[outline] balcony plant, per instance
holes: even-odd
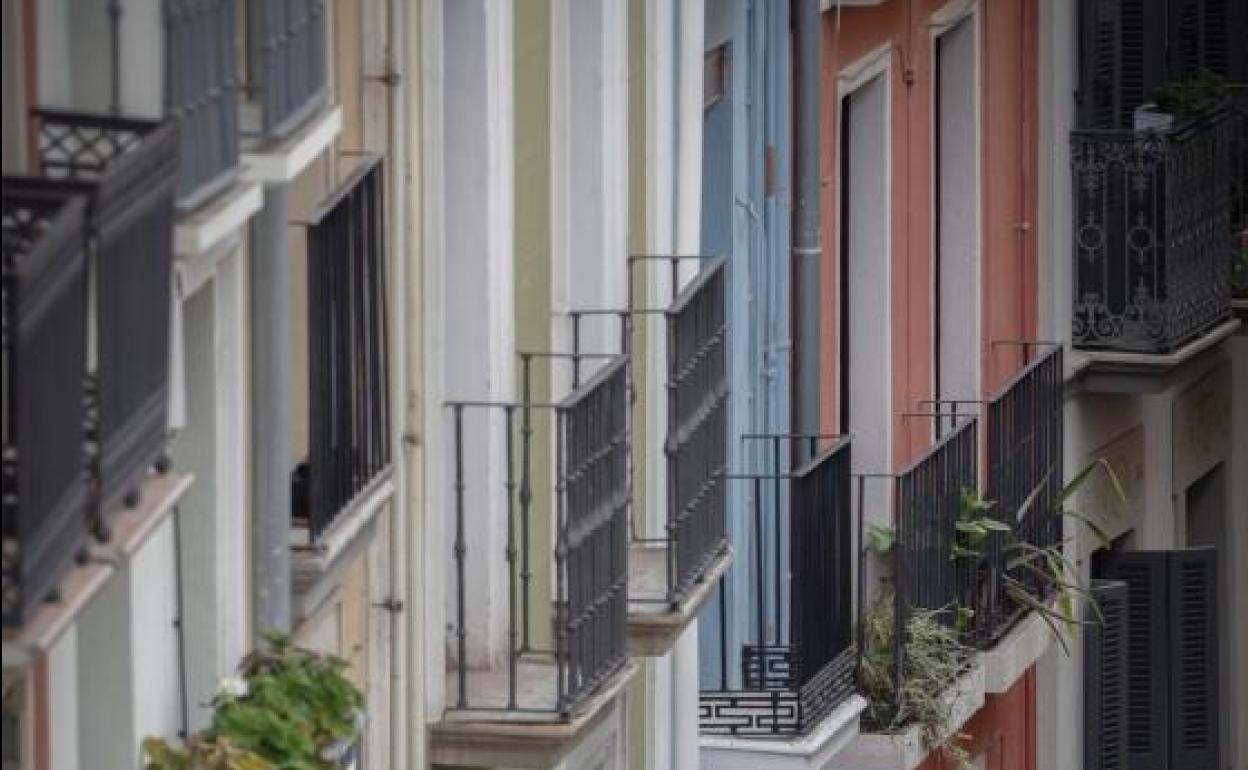
[[[149,738],[144,741],[145,770],[342,770],[349,767],[363,727],[363,695],[345,675],[348,663],[340,658],[295,647],[287,635],[267,635],[267,647],[243,658],[238,667],[238,676],[227,679],[213,702],[214,712],[211,727],[190,739],[186,748],[175,747],[161,739]]]
[[[232,744],[251,751],[268,760],[274,770],[335,770],[343,766],[362,730],[363,696],[344,674],[348,663],[340,658],[297,648],[285,635],[269,635],[267,649],[249,654],[239,664],[239,680],[234,687],[223,690],[216,700],[210,735],[228,740]]]

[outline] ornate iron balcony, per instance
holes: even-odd
[[[27,186],[74,190],[86,198],[87,253],[94,280],[90,283],[94,346],[88,348],[88,433],[98,512],[112,511],[125,499],[133,502],[143,474],[162,457],[166,443],[169,360],[169,333],[174,201],[177,186],[178,134],[175,124],[87,114],[44,110],[36,113],[42,178],[26,180]],[[102,517],[97,522],[104,534]]]
[[[3,626],[19,626],[39,603],[51,596],[87,538],[87,490],[84,471],[84,426],[83,383],[86,372],[87,316],[86,202],[73,187],[57,187],[6,177],[3,184],[3,351],[4,413],[3,482]]]
[[[1181,346],[1230,318],[1230,255],[1232,251],[1232,207],[1230,166],[1235,135],[1242,125],[1233,111],[1226,110],[1164,130],[1076,130],[1070,135],[1073,193],[1072,342],[1084,349],[1163,354]]]
[[[308,397],[309,457],[295,477],[294,516],[306,520],[314,541],[390,464],[389,362],[386,323],[387,293],[384,239],[384,177],[380,158],[373,157],[359,167],[312,215],[307,232],[308,288]]]
[[[267,139],[285,137],[325,102],[327,97],[326,25],[324,0],[251,0],[247,5],[247,31],[248,91],[260,106],[260,130]]]
[[[830,713],[854,691],[855,656],[852,635],[854,610],[852,596],[853,557],[850,494],[850,441],[843,438],[792,474],[784,470],[781,451],[787,454],[790,440],[808,437],[750,437],[767,440],[775,450],[766,470],[733,476],[741,494],[753,502],[752,596],[730,596],[730,588],[722,579],[718,591],[718,611],[708,618],[719,652],[709,683],[705,679],[700,697],[700,730],[705,734],[745,737],[782,737],[803,734]],[[747,636],[734,651],[740,618],[728,607],[750,607]]]

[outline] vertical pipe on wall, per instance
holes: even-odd
[[[820,198],[820,81],[821,37],[819,0],[799,0],[795,23],[795,90],[796,140],[794,169],[794,225],[792,254],[800,288],[797,318],[798,373],[797,394],[797,432],[819,434],[820,294],[820,263],[822,255],[819,212]]]
[[[265,186],[263,206],[252,221],[250,254],[251,306],[251,366],[252,494],[251,541],[253,634],[289,630],[291,610],[290,556],[289,540],[291,507],[290,482],[291,461],[290,364],[289,346],[291,335],[290,263],[287,244],[288,189],[285,183]]]

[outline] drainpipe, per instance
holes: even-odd
[[[252,487],[251,542],[253,639],[266,631],[290,631],[291,614],[290,549],[291,482],[290,359],[291,322],[290,315],[290,263],[287,244],[288,189],[285,183],[264,186],[264,205],[251,222],[250,264]]]
[[[820,84],[821,38],[819,0],[797,0],[795,47],[795,111],[794,218],[792,254],[799,285],[796,341],[798,350],[797,414],[796,431],[813,434],[819,432],[820,338],[820,264],[822,253],[820,238]],[[802,441],[800,451],[804,457],[809,452]]]

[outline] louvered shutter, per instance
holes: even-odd
[[[1118,97],[1121,74],[1120,45],[1121,31],[1119,3],[1114,0],[1083,0],[1080,4],[1079,37],[1079,89],[1077,94],[1078,120],[1081,128],[1110,128],[1117,126],[1121,110]]]
[[[1232,81],[1245,77],[1244,61],[1248,56],[1242,43],[1237,42],[1245,39],[1246,4],[1239,0],[1170,0],[1169,23],[1169,54],[1170,78],[1175,79],[1191,78],[1204,69]]]
[[[1128,551],[1115,554],[1107,561],[1105,576],[1124,582],[1127,588],[1126,612],[1126,674],[1127,714],[1126,749],[1128,770],[1167,770],[1169,723],[1168,639],[1167,632],[1170,616],[1168,612],[1169,584],[1167,577],[1167,552]]]
[[[1122,581],[1094,581],[1090,591],[1099,609],[1099,614],[1090,606],[1085,614],[1086,630],[1084,638],[1085,706],[1085,757],[1084,770],[1128,770],[1127,757],[1127,639],[1128,587]]]
[[[1171,770],[1216,770],[1219,766],[1218,723],[1218,683],[1217,556],[1215,548],[1199,548],[1172,552],[1169,556],[1169,596],[1171,649],[1166,668],[1170,678]]]

